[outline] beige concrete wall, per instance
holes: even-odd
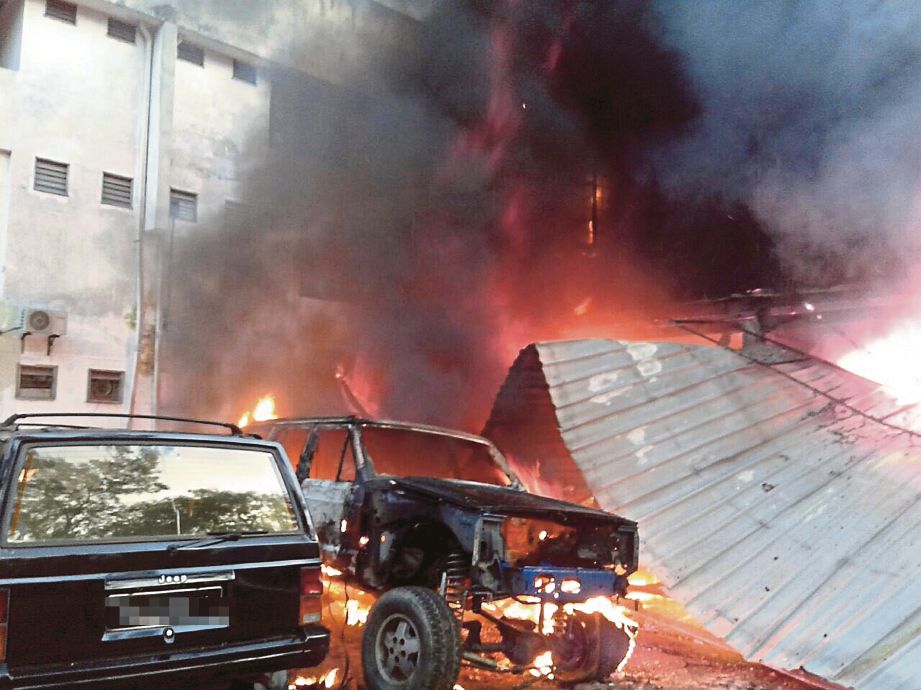
[[[19,312],[13,305],[9,305],[0,301],[0,392],[10,390],[15,384],[15,376],[19,345],[18,334],[14,329],[19,320]],[[0,271],[3,266],[3,256],[6,247],[7,225],[7,215],[9,203],[10,178],[9,174],[10,164],[10,152],[0,149]],[[4,275],[0,272],[0,286]]]
[[[431,0],[171,0],[79,0],[76,26],[44,16],[45,0],[7,0],[0,15],[0,106],[0,193],[8,198],[8,214],[0,197],[0,317],[17,320],[23,309],[40,307],[68,313],[67,334],[56,341],[49,356],[45,340],[30,336],[21,353],[17,334],[0,336],[0,417],[15,411],[128,409],[130,389],[121,406],[89,405],[86,401],[88,368],[123,370],[131,383],[139,346],[144,354],[138,386],[139,411],[153,410],[152,353],[156,351],[156,329],[164,316],[158,310],[163,251],[172,230],[169,215],[170,186],[199,194],[199,223],[175,223],[178,242],[209,221],[221,223],[227,201],[239,201],[246,170],[268,146],[271,60],[326,80],[356,86],[364,47],[370,41],[400,41],[426,12]],[[15,369],[20,363],[58,366],[57,399],[51,403],[15,400]],[[36,156],[69,164],[69,193],[65,198],[33,190]],[[134,205],[130,210],[100,204],[103,171],[134,179]],[[108,16],[140,24],[136,45],[120,42],[107,36]],[[205,47],[205,67],[176,60],[176,43],[181,36]],[[233,78],[233,58],[255,62],[260,70],[256,86]]]
[[[240,188],[248,166],[259,159],[261,152],[267,150],[270,95],[270,84],[264,73],[258,73],[256,85],[233,78],[233,58],[206,49],[204,67],[180,60],[176,61],[171,160],[171,185],[198,194],[199,223],[220,222],[225,214],[225,201],[240,201]],[[178,236],[195,231],[194,225],[177,220],[176,228]]]
[[[297,68],[334,83],[346,81],[363,58],[364,49],[369,41],[396,40],[430,11],[433,0],[245,0],[173,0],[167,3],[162,0],[114,0],[117,5],[176,23],[186,31],[284,65]]]
[[[8,220],[10,200],[10,151],[0,148],[0,292],[1,294],[5,280],[5,261],[8,238]],[[0,323],[0,330],[4,329]]]
[[[15,401],[15,385],[0,389],[0,412],[63,409],[113,408],[86,405],[87,373],[90,368],[126,371],[135,338],[132,323],[135,300],[136,248],[139,223],[137,196],[141,174],[140,144],[145,105],[146,46],[141,36],[135,46],[107,37],[107,15],[80,6],[76,26],[46,17],[42,0],[25,0],[19,70],[13,73],[15,87],[0,116],[1,140],[10,151],[9,206],[1,299],[19,309],[47,308],[68,313],[67,333],[55,343],[50,357],[44,338],[29,337],[16,363],[58,366],[57,398],[51,402]],[[68,197],[33,190],[35,157],[46,158],[68,164]],[[100,204],[103,171],[135,179],[135,208],[128,209]]]

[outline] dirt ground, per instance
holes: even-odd
[[[582,684],[575,690],[600,690],[607,688],[622,690],[814,690],[820,685],[805,682],[761,665],[748,663],[721,641],[696,626],[683,609],[663,593],[660,587],[654,584],[635,588],[644,602],[642,608],[629,614],[639,625],[636,648],[625,669],[607,684]],[[323,687],[361,690],[360,646],[361,632],[360,619],[370,601],[350,588],[351,625],[344,625],[347,615],[341,583],[331,582],[323,621],[332,631],[332,646],[330,656],[321,668],[302,672],[299,685],[309,680]],[[552,681],[527,675],[500,674],[465,666],[457,684],[464,690],[511,690],[516,689],[549,690],[561,687]]]

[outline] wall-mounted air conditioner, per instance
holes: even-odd
[[[67,329],[67,314],[63,312],[52,311],[44,309],[27,309],[24,314],[23,323],[23,332],[33,335],[44,336],[60,336],[65,334]]]

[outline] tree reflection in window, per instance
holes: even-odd
[[[9,519],[8,541],[13,542],[53,542],[204,534],[217,531],[287,531],[297,529],[296,518],[273,456],[266,451],[191,446],[121,445],[73,446],[29,448],[19,476],[16,496]]]

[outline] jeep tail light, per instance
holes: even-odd
[[[7,637],[9,613],[9,604],[10,590],[5,588],[0,588],[0,662],[6,662],[6,657]]]
[[[321,622],[323,584],[320,577],[321,571],[320,566],[300,568],[299,595],[299,610],[298,625],[302,626]]]

